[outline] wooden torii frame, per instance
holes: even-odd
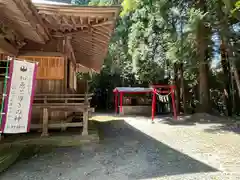
[[[176,87],[173,85],[153,85],[149,88],[133,87],[116,87],[113,91],[115,95],[115,112],[118,113],[118,96],[120,93],[120,112],[122,112],[123,100],[124,93],[125,94],[139,94],[148,93],[152,93],[152,121],[154,121],[156,108],[156,95],[161,94],[159,93],[166,94],[171,94],[172,101],[173,115],[175,120],[177,120],[177,114],[175,100],[175,96],[174,92]],[[157,90],[160,88],[169,89],[167,90]]]

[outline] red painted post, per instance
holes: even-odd
[[[154,120],[155,112],[156,98],[156,91],[155,87],[153,91],[152,102],[152,123]]]
[[[118,111],[118,91],[115,91],[115,112],[117,115]]]
[[[123,99],[123,92],[120,92],[120,112],[122,113]]]
[[[174,116],[174,119],[177,120],[177,114],[176,110],[175,97],[175,93],[173,87],[169,88],[171,89],[172,103]]]

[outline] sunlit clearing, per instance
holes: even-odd
[[[123,119],[117,116],[105,115],[97,115],[90,118],[90,120],[92,120],[102,122],[106,122],[116,120]]]

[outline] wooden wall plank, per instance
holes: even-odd
[[[64,69],[65,71],[64,64],[64,58],[62,57],[49,57],[31,56],[20,56],[17,58],[21,59],[33,61],[38,63],[37,79],[40,80],[63,80],[64,78]]]
[[[52,76],[55,75],[54,73],[60,74],[61,72],[63,75],[63,79],[37,79],[36,92],[36,94],[62,94],[67,92],[66,88],[67,90],[65,78],[66,80],[67,78],[65,71],[65,65],[64,61],[60,61],[58,60],[62,57],[58,57],[53,60],[52,59],[51,61],[52,57],[47,57],[47,60],[43,58],[40,56],[27,56],[27,58],[24,58],[24,56],[20,56],[19,59],[24,59],[32,61],[36,61],[42,63],[44,66],[44,68],[38,72],[38,76],[39,75],[45,76],[48,75],[48,68],[51,67],[49,68],[56,66],[56,67],[63,66],[63,71],[60,67],[57,71],[55,70],[53,74],[49,74]],[[59,111],[54,111],[56,112],[49,112],[49,123],[57,122],[60,120],[64,119],[65,115],[63,112]],[[33,124],[42,123],[42,111],[33,107],[32,114],[32,122]],[[0,91],[2,94],[3,87],[4,77],[0,82]],[[0,60],[2,59],[6,59],[7,57],[1,54],[0,55]],[[0,99],[0,104],[1,102],[1,97]]]

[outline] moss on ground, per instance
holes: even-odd
[[[7,145],[2,144],[0,148],[0,173],[1,173],[6,170],[17,161],[30,158],[36,154],[40,154],[44,153],[51,152],[54,147],[49,145],[48,146],[46,145],[44,146],[31,144],[31,145],[24,144],[18,145],[20,144],[16,145],[15,144],[11,145],[7,144]]]
[[[7,169],[17,161],[30,158],[36,155],[48,153],[59,147],[69,147],[80,146],[86,143],[94,142],[98,142],[99,138],[99,137],[96,131],[90,131],[90,135],[88,136],[81,136],[80,132],[76,133],[68,133],[70,132],[54,134],[52,136],[46,137],[42,137],[29,134],[25,136],[21,136],[12,138],[6,138],[6,140],[2,141],[0,145],[0,173],[6,170]]]

